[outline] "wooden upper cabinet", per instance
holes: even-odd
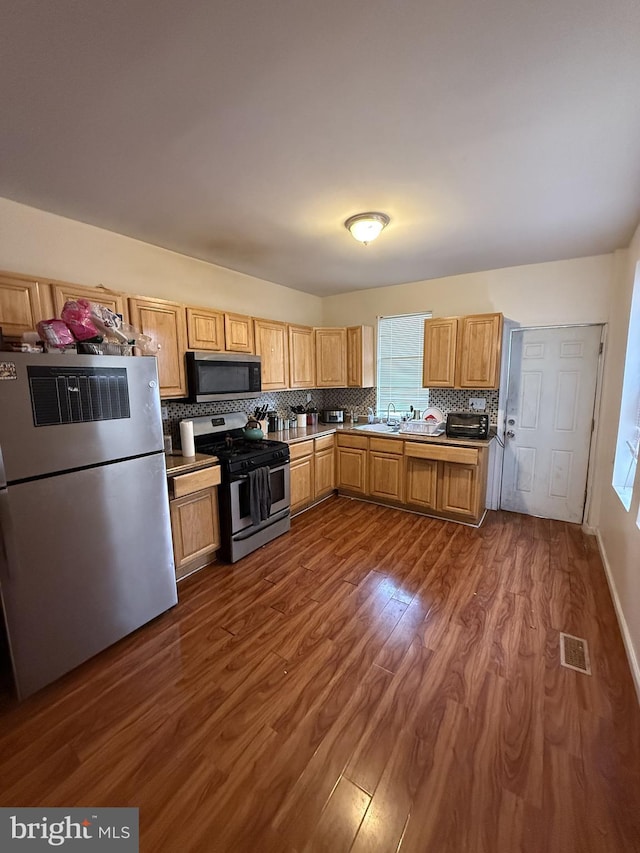
[[[470,315],[459,318],[456,387],[465,388],[479,388],[494,389],[499,387],[503,317],[501,313]]]
[[[374,331],[372,326],[356,326],[347,328],[347,387],[373,387],[375,383],[374,354]]]
[[[254,323],[255,343],[256,354],[262,357],[262,387],[263,391],[286,389],[288,385],[289,375],[289,343],[288,328],[286,324],[281,322],[255,319]]]
[[[315,328],[316,365],[316,387],[320,388],[327,387],[347,387],[347,333],[345,327],[339,328]]]
[[[122,315],[124,320],[128,322],[127,299],[125,294],[99,287],[87,287],[59,282],[52,282],[51,287],[55,313],[59,318],[65,303],[69,300],[83,299],[104,305],[115,313]]]
[[[423,387],[455,387],[456,350],[458,326],[458,317],[426,319],[424,325]]]
[[[35,331],[37,322],[43,319],[41,307],[40,288],[38,282],[0,274],[0,327],[6,336],[20,336],[24,332]]]
[[[152,338],[158,345],[157,356],[161,398],[185,397],[187,393],[185,366],[185,355],[187,339],[186,314],[184,306],[180,304],[158,299],[129,298],[129,305],[131,324],[137,329]]]
[[[254,345],[253,322],[251,317],[244,315],[225,313],[224,318],[225,340],[225,350],[235,352],[254,353]]]
[[[186,312],[188,343],[188,348],[194,350],[221,351],[225,350],[224,325],[224,314],[219,311],[187,307]]]
[[[424,387],[444,387],[478,389],[494,389],[499,387],[499,381],[503,316],[499,313],[430,319],[425,321],[424,342],[423,383]]]
[[[316,381],[314,335],[314,328],[303,326],[289,325],[289,387],[299,389],[314,388]]]

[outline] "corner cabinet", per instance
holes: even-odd
[[[335,489],[335,458],[334,454],[335,438],[334,434],[292,443],[290,447],[290,480],[291,512],[295,514],[309,507],[332,494]]]
[[[335,387],[347,387],[347,331],[345,327],[338,328],[315,328],[316,367],[316,388]]]
[[[442,387],[480,389],[498,389],[499,381],[503,320],[503,315],[498,313],[433,319],[425,320],[424,333],[423,387]]]
[[[262,391],[282,390],[289,387],[289,337],[287,324],[281,322],[255,319],[254,327],[255,352],[262,357]]]
[[[185,368],[185,355],[187,339],[186,317],[184,305],[157,299],[129,298],[129,308],[131,323],[134,327],[150,337],[158,345],[157,358],[161,398],[182,397],[187,396],[187,388]]]
[[[36,325],[40,320],[45,319],[42,314],[40,287],[39,282],[6,275],[0,275],[0,326],[5,336],[21,336],[23,332],[35,331]]]

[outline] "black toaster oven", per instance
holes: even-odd
[[[467,439],[487,439],[489,434],[489,414],[469,412],[451,412],[447,414],[446,427],[446,433],[447,437]]]

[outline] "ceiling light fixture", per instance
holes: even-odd
[[[386,214],[377,212],[368,212],[354,215],[348,218],[345,222],[345,226],[350,232],[354,238],[365,245],[377,238],[381,232],[390,223],[390,218]]]

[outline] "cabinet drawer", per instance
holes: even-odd
[[[201,490],[219,485],[221,481],[220,465],[217,465],[169,478],[169,488],[171,497],[178,498]]]
[[[447,445],[435,445],[427,443],[409,442],[405,442],[405,454],[410,457],[427,459],[471,465],[478,465],[478,450],[473,448],[462,447]]]
[[[339,434],[337,436],[337,442],[339,447],[348,447],[366,450],[368,447],[368,440],[366,436],[347,435]]]
[[[404,442],[400,439],[369,438],[369,450],[373,452],[374,451],[399,455],[403,455],[404,451]]]
[[[313,439],[303,441],[294,443],[290,445],[290,458],[292,461],[303,457],[313,455],[314,445]]]
[[[335,437],[333,434],[331,435],[315,438],[315,452],[334,448],[335,442]]]

